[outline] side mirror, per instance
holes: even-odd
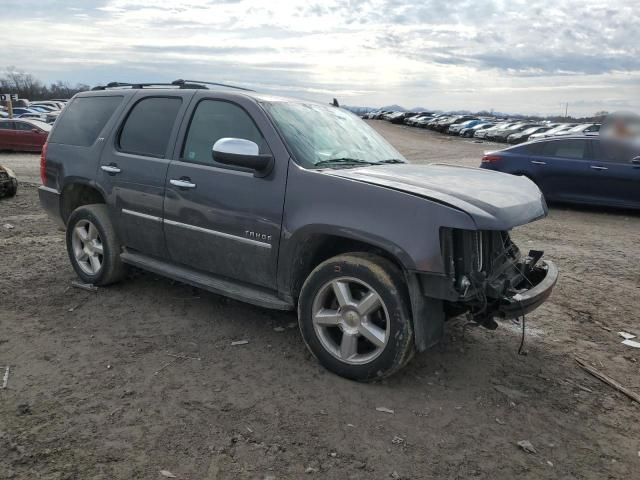
[[[212,151],[212,156],[213,160],[219,163],[245,168],[253,170],[256,177],[263,177],[269,174],[273,168],[274,160],[272,155],[263,155],[259,154],[259,146],[254,142],[249,140],[237,138],[221,138],[214,143]]]
[[[638,157],[633,158],[630,162],[635,165],[639,165],[640,167],[640,156],[636,156]]]

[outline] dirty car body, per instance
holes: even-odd
[[[241,91],[196,89],[137,88],[87,92],[75,96],[58,120],[43,154],[41,205],[68,230],[68,251],[74,268],[85,281],[110,284],[118,275],[106,273],[116,262],[98,253],[111,247],[122,262],[260,306],[285,310],[297,308],[303,338],[316,357],[330,370],[350,378],[367,380],[393,373],[410,358],[409,350],[423,351],[441,338],[445,319],[467,312],[482,325],[495,327],[494,318],[513,318],[535,309],[550,295],[558,274],[552,262],[541,260],[542,252],[521,253],[508,236],[511,229],[546,216],[547,208],[540,190],[528,179],[477,169],[440,165],[410,165],[398,152],[359,118],[335,107]],[[128,124],[144,114],[140,105],[153,104],[153,121],[165,119],[158,109],[165,109],[170,120],[154,128],[163,132],[163,144],[152,150],[128,135]],[[80,142],[68,133],[92,102],[97,103],[104,122]],[[102,245],[87,242],[84,226],[96,224]],[[86,263],[86,255],[99,257],[93,264]]]

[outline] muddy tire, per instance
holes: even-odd
[[[83,282],[103,286],[117,282],[125,276],[126,268],[120,259],[121,245],[118,239],[109,216],[107,206],[103,204],[83,205],[72,212],[67,222],[66,241],[69,258],[74,269]]]
[[[414,351],[414,338],[407,291],[403,275],[399,268],[389,260],[376,255],[365,253],[350,253],[334,257],[322,263],[312,271],[303,285],[298,304],[298,315],[300,328],[304,341],[311,352],[325,368],[341,376],[358,381],[369,381],[389,376],[401,368],[412,358]]]

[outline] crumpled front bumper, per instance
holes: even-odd
[[[558,278],[558,270],[555,264],[548,260],[540,261],[533,270],[529,278],[532,284],[529,288],[523,289],[511,297],[503,300],[497,308],[497,317],[505,319],[511,319],[520,317],[536,309],[550,296]]]

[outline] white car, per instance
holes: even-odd
[[[564,130],[556,134],[555,136],[570,135],[595,135],[599,134],[601,124],[590,123],[586,124],[581,124],[567,130]]]

